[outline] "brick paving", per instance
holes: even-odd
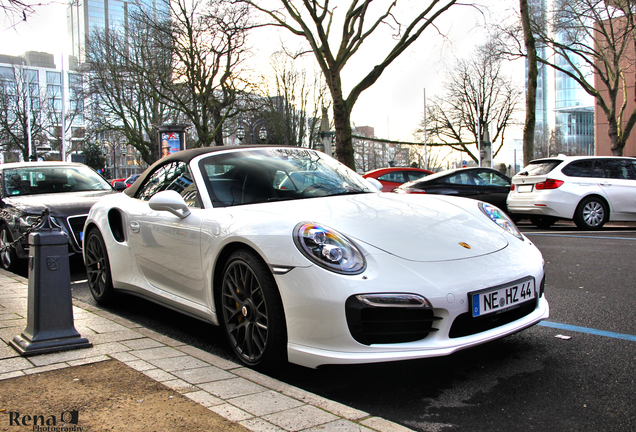
[[[411,430],[400,425],[294,387],[245,367],[167,337],[96,307],[74,300],[73,309],[75,327],[82,337],[87,338],[93,346],[88,348],[24,357],[7,344],[26,328],[28,283],[25,278],[0,269],[0,381],[26,375],[115,359],[180,393],[215,413],[252,431],[259,432],[285,432],[350,431],[405,432]]]

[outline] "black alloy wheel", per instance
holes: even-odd
[[[598,197],[593,196],[584,199],[579,204],[574,215],[574,221],[579,229],[588,230],[599,230],[609,220],[609,211],[606,203]]]
[[[3,269],[13,272],[17,269],[18,261],[17,255],[14,248],[12,247],[0,253],[0,262]],[[8,227],[4,224],[0,229],[0,248],[4,248],[9,246],[13,242],[13,238]]]
[[[273,275],[265,263],[255,254],[246,250],[238,250],[231,255],[224,268],[220,297],[223,324],[231,347],[242,363],[250,367],[261,370],[273,370],[286,363],[286,350],[287,338],[283,306]]]
[[[88,283],[92,295],[97,302],[104,305],[112,304],[115,299],[115,292],[113,286],[110,265],[106,248],[102,235],[95,227],[89,231],[86,239],[84,252]]]

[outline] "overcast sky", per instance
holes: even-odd
[[[353,110],[352,121],[357,126],[373,126],[377,137],[395,140],[413,141],[412,134],[422,120],[424,101],[424,88],[428,99],[441,93],[440,85],[444,82],[446,71],[456,58],[469,56],[476,43],[484,40],[484,24],[494,19],[492,13],[480,14],[472,7],[454,6],[435,23],[446,37],[441,37],[434,28],[427,29],[413,45],[388,67],[380,79],[369,89],[362,93]],[[66,3],[59,2],[37,8],[37,13],[25,23],[21,23],[12,28],[7,28],[6,18],[0,29],[0,54],[20,55],[27,51],[40,51],[54,54],[59,69],[61,53],[66,50]],[[356,55],[356,62],[347,66],[343,74],[343,84],[347,92],[356,83],[388,52],[392,40],[383,36],[375,39]],[[254,42],[255,54],[254,62],[261,65],[266,64],[271,53],[279,49],[279,39],[275,37],[256,37]],[[482,0],[482,3],[501,8],[511,0]],[[289,38],[285,43],[297,47],[302,40],[298,38]],[[412,0],[404,3],[417,7],[429,2]],[[519,82],[523,83],[523,76],[516,76]],[[288,38],[288,34],[282,34],[281,38]],[[524,72],[516,68],[517,75]]]

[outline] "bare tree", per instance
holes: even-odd
[[[583,90],[593,97],[605,116],[609,125],[608,132],[613,155],[622,155],[623,149],[636,123],[636,106],[627,104],[636,97],[636,89],[628,83],[628,76],[633,75],[636,62],[636,12],[631,1],[577,0],[558,0],[553,3],[552,9],[530,14],[532,30],[537,42],[547,47],[545,56],[539,56],[538,61],[549,66],[571,78],[579,84]],[[506,29],[507,45],[512,55],[524,55],[521,45],[522,35],[518,26]],[[542,19],[546,11],[549,18],[547,22]],[[595,85],[595,78],[599,84]]]
[[[412,157],[416,163],[416,167],[424,168],[424,161],[427,161],[428,169],[436,172],[441,170],[451,154],[445,151],[440,147],[429,148],[425,150],[423,145],[419,145],[414,147],[411,152]]]
[[[429,142],[425,147],[423,128],[416,130],[413,134],[416,140],[417,144],[413,144],[407,145],[410,149],[411,166],[419,168],[425,168],[436,172],[442,170],[446,164],[447,167],[452,153],[442,146],[431,147]]]
[[[145,162],[151,163],[158,158],[157,127],[165,123],[187,123],[193,127],[188,136],[196,138],[191,146],[223,145],[223,123],[238,112],[235,108],[239,91],[236,86],[246,87],[239,80],[239,66],[244,52],[246,8],[227,4],[219,0],[214,0],[205,6],[201,3],[179,0],[170,4],[171,16],[164,16],[153,11],[138,11],[129,13],[129,25],[125,28],[108,30],[91,36],[87,66],[91,73],[91,83],[94,104],[93,111],[97,132],[109,130],[125,137],[140,153]]]
[[[0,8],[4,13],[5,27],[15,27],[19,22],[28,20],[28,18],[35,14],[37,7],[44,5],[40,2],[35,2],[20,0],[0,0]]]
[[[198,1],[178,0],[170,3],[172,19],[170,27],[162,23],[154,28],[162,35],[155,40],[163,44],[158,47],[160,51],[168,51],[172,53],[172,76],[162,75],[150,81],[161,83],[153,89],[173,107],[180,112],[183,118],[193,126],[198,138],[196,146],[223,145],[223,128],[225,120],[238,114],[237,103],[237,96],[249,88],[240,78],[240,68],[245,51],[245,40],[247,29],[248,11],[246,6],[220,0],[212,0],[205,4]],[[152,70],[144,70],[144,74],[151,74]]]
[[[160,85],[157,77],[164,76],[168,79],[171,74],[171,51],[157,48],[163,44],[154,42],[156,38],[162,36],[140,19],[135,19],[133,14],[127,33],[124,29],[114,29],[95,31],[91,36],[91,41],[87,51],[87,60],[85,66],[90,72],[89,76],[91,99],[92,126],[91,135],[98,135],[108,131],[109,135],[122,137],[139,152],[143,160],[149,164],[159,158],[158,136],[157,127],[176,118],[176,114],[156,90]]]
[[[305,38],[321,68],[330,91],[333,103],[334,121],[336,132],[336,158],[351,168],[355,167],[354,152],[352,143],[351,112],[361,93],[375,83],[390,64],[412,44],[442,14],[455,4],[456,0],[436,0],[422,3],[421,10],[404,26],[396,18],[397,0],[390,1],[382,10],[371,7],[372,0],[352,0],[346,9],[342,18],[336,15],[337,7],[329,5],[329,0],[300,1],[290,0],[278,0],[283,10],[265,8],[260,1],[253,0],[242,0],[264,13],[272,20],[271,24],[287,29],[293,34]],[[359,51],[361,46],[385,24],[394,30],[394,45],[356,85],[345,95],[341,77],[343,69]],[[342,21],[341,35],[334,35],[331,30],[334,19]]]
[[[4,151],[14,151],[22,153],[23,160],[28,160],[31,153],[29,143],[34,144],[36,140],[45,140],[48,127],[47,118],[48,106],[44,92],[40,89],[36,71],[30,70],[21,65],[14,65],[10,67],[3,67],[0,71],[0,144]]]
[[[261,114],[268,127],[268,142],[296,146],[313,143],[320,121],[320,110],[323,105],[328,105],[326,98],[327,90],[323,80],[318,75],[312,76],[305,70],[299,70],[294,64],[294,60],[284,53],[276,53],[272,58],[273,83],[264,85],[261,90],[264,95],[265,102]],[[267,83],[272,80],[263,77],[262,82]]]
[[[547,128],[542,128],[535,131],[534,141],[533,152],[531,159],[538,158],[551,157],[551,148],[550,144],[551,138],[555,137],[549,132]],[[524,165],[527,165],[526,161],[524,155]]]
[[[446,92],[443,96],[435,97],[429,105],[427,115],[427,133],[429,137],[434,138],[439,141],[428,145],[433,146],[447,146],[454,150],[466,153],[474,161],[478,163],[477,143],[488,134],[493,145],[493,159],[503,147],[505,130],[514,123],[513,115],[521,98],[521,92],[511,79],[505,76],[502,69],[503,59],[497,56],[490,43],[477,48],[476,55],[471,59],[458,61],[449,73],[449,78],[444,85]]]
[[[374,169],[383,167],[388,164],[386,154],[385,143],[381,143],[367,138],[376,138],[362,135],[356,135],[353,139],[353,144],[356,164],[355,168],[357,172],[363,173]]]

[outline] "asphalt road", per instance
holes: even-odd
[[[609,226],[601,232],[580,232],[570,223],[559,223],[549,230],[538,230],[523,221],[518,226],[540,249],[544,255],[548,275],[546,289],[551,308],[550,320],[507,338],[441,358],[373,365],[333,366],[312,370],[292,365],[276,378],[331,399],[421,431],[636,431],[636,269],[634,255],[636,247],[636,226]],[[120,303],[111,311],[169,336],[226,358],[233,357],[222,332],[217,328],[130,296],[122,296]],[[71,262],[73,272],[73,296],[85,302],[95,304],[86,286],[81,262],[75,260]]]

